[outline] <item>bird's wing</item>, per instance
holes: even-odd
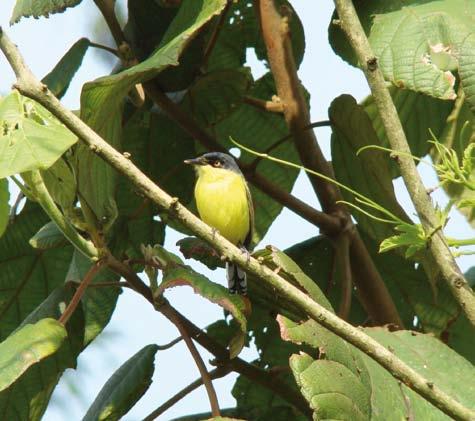
[[[246,189],[246,193],[248,202],[249,218],[249,231],[244,241],[244,245],[248,250],[250,246],[252,241],[254,229],[254,209],[253,202],[249,187],[248,186],[245,180]]]

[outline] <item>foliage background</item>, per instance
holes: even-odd
[[[150,342],[165,343],[178,335],[174,327],[159,314],[143,304],[142,297],[125,290],[121,296],[112,320],[99,339],[80,356],[74,380],[63,379],[54,395],[54,404],[49,407],[44,419],[48,421],[61,420],[66,412],[73,420],[82,416],[102,385],[121,364],[139,349]],[[360,102],[369,92],[362,73],[342,61],[331,49],[327,39],[327,29],[333,10],[333,1],[315,2],[292,0],[306,32],[306,54],[298,73],[304,85],[311,94],[311,109],[312,121],[328,119],[328,106],[333,99],[343,93],[350,93]],[[18,45],[36,75],[44,76],[73,43],[83,35],[99,42],[98,35],[108,32],[91,0],[84,0],[80,5],[61,14],[37,20],[25,19],[10,29],[9,33]],[[125,416],[125,420],[139,419],[178,390],[198,377],[196,367],[183,344],[179,344],[171,350],[157,353],[155,378],[167,380],[154,382],[143,400]],[[262,241],[263,246],[269,243],[283,249],[315,235],[315,227],[285,209]],[[108,73],[113,65],[108,54],[90,48],[63,101],[68,108],[78,108],[80,87],[87,81]],[[175,306],[186,315],[193,314],[193,321],[199,326],[204,326],[221,317],[221,311],[218,307],[209,305],[185,287],[167,292]],[[163,420],[191,412],[207,411],[209,406],[203,387],[167,411]],[[237,375],[233,374],[215,382],[221,407],[234,406],[230,391]],[[314,206],[318,206],[305,176],[300,175],[292,193]],[[445,232],[451,236],[461,238],[470,230],[465,220],[455,212]],[[0,94],[8,92],[15,79],[3,56],[0,56]],[[0,25],[7,27],[14,0],[4,0],[0,9]],[[330,130],[322,127],[317,134],[324,153],[329,156]],[[409,215],[413,212],[411,203],[406,197],[401,180],[396,180],[396,191]],[[248,55],[248,64],[252,69],[255,79],[266,70],[252,55]],[[421,170],[427,186],[436,185],[436,179],[431,170],[421,166]],[[201,266],[201,271],[217,282],[223,282],[224,274],[221,270],[212,272]],[[172,250],[180,234],[168,232],[165,246]],[[442,204],[447,202],[440,188],[433,196]],[[463,271],[469,268],[469,257],[459,259]],[[253,358],[255,353],[246,350],[242,357]]]

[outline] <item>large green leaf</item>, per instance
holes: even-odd
[[[250,86],[252,79],[249,69],[241,68],[233,69],[221,70],[209,73],[198,79],[188,90],[182,101],[182,105],[189,112],[193,114],[196,121],[200,124],[206,127],[213,126],[216,122],[225,117],[237,106],[242,102],[242,98]]]
[[[0,240],[0,340],[5,339],[13,330],[17,328],[26,316],[34,309],[57,287],[63,283],[73,251],[72,247],[62,245],[46,250],[36,250],[29,245],[29,240],[48,220],[38,205],[27,202],[24,208],[9,226],[4,235]]]
[[[474,82],[473,73],[473,58],[471,52],[473,48],[472,21],[475,14],[475,4],[462,0],[448,0],[432,1],[412,0],[404,2],[393,0],[382,2],[356,2],[357,10],[385,78],[397,86],[425,93],[438,98],[455,99],[454,84],[455,78],[452,72],[458,69],[465,92],[469,95],[469,100],[473,101]],[[341,31],[335,24],[330,26],[330,42],[337,53],[354,64],[355,60]]]
[[[74,44],[71,47],[60,60],[56,65],[42,80],[48,87],[56,97],[61,98],[66,93],[71,81],[81,64],[87,50],[90,45],[90,41],[86,38],[81,38]]]
[[[314,417],[325,419],[372,419],[376,420],[403,419],[410,416],[416,419],[449,419],[445,415],[406,386],[401,384],[377,363],[316,323],[310,320],[301,324],[296,324],[283,317],[279,319],[283,338],[298,343],[305,343],[319,350],[316,359],[308,353],[301,352],[290,357],[290,364],[297,381],[305,397],[314,411]],[[472,399],[475,387],[471,374],[475,369],[470,363],[432,336],[408,331],[391,332],[383,328],[365,328],[366,332],[425,377],[465,405],[473,405]],[[468,380],[464,386],[458,381],[462,377]],[[446,375],[447,370],[451,371],[451,376]]]
[[[436,138],[440,138],[446,129],[447,125],[447,118],[454,106],[454,101],[442,100],[426,95],[406,89],[401,89],[391,86],[389,90],[408,141],[411,151],[414,156],[421,157],[427,154],[432,145],[427,141],[431,139],[430,131]],[[378,138],[380,146],[390,147],[380,116],[372,95],[369,95],[361,104],[369,117]],[[389,163],[392,176],[395,177],[400,175],[399,169],[394,161]]]
[[[121,149],[120,143],[121,133],[121,115],[123,99],[131,88],[136,84],[150,80],[168,67],[178,65],[178,60],[184,48],[197,33],[205,23],[222,10],[225,4],[225,0],[184,0],[181,5],[179,12],[168,28],[159,46],[148,59],[119,73],[109,76],[100,78],[83,86],[81,97],[81,118],[100,134],[113,146],[117,149]],[[111,168],[84,145],[79,145],[77,153],[77,168],[79,189],[84,199],[92,209],[99,221],[104,222],[109,225],[116,216],[116,207],[114,199],[116,184],[115,173]]]
[[[14,383],[28,368],[46,358],[56,352],[66,338],[67,333],[63,325],[53,319],[44,319],[35,324],[24,326],[11,335],[4,341],[0,345],[0,392],[4,390]]]
[[[364,146],[380,144],[369,118],[362,106],[358,105],[352,96],[342,95],[333,101],[329,110],[329,115],[332,125],[332,161],[336,179],[341,183],[370,199],[404,221],[410,220],[396,199],[389,169],[389,153],[374,150],[366,151],[357,156],[358,150]],[[381,241],[394,233],[392,225],[377,221],[358,211],[351,211],[361,228],[377,241]],[[385,215],[373,209],[369,209],[359,204],[348,191],[341,189],[343,196],[347,201],[363,208],[371,214],[388,219]]]
[[[36,18],[42,16],[49,17],[49,14],[59,13],[63,12],[66,8],[75,6],[81,2],[81,0],[17,0],[10,20],[10,24],[16,23],[23,17],[28,17],[32,16]]]
[[[84,322],[81,308],[79,308],[70,319],[66,327],[68,336],[59,349],[52,355],[36,363],[13,384],[7,389],[0,393],[0,411],[5,419],[32,421],[40,420],[49,403],[53,391],[61,375],[66,368],[76,368],[76,358],[84,347]],[[26,326],[36,325],[45,321],[59,318],[66,305],[70,300],[74,292],[71,288],[56,288],[35,310],[26,317],[21,326],[16,332],[20,332]]]
[[[121,419],[143,395],[151,384],[154,370],[154,362],[155,354],[158,349],[157,345],[147,345],[124,363],[112,376],[105,384],[94,401],[84,417],[82,421],[111,421]]]
[[[230,114],[216,124],[214,128],[218,141],[228,149],[234,146],[229,140],[230,136],[240,143],[258,151],[264,151],[288,134],[288,127],[282,115],[266,112],[256,112],[256,108],[243,102]],[[250,186],[255,210],[255,234],[254,239],[256,243],[263,237],[282,209],[282,205],[278,203],[257,188]],[[287,167],[268,160],[262,160],[257,167],[257,172],[285,191],[290,192],[298,175],[298,171],[292,168]],[[257,81],[249,91],[249,95],[269,101],[276,92],[271,73],[267,74]],[[291,162],[298,162],[298,156],[293,145],[293,139],[290,139],[272,150],[272,155]],[[245,163],[249,163],[256,159],[254,155],[243,152],[239,158]]]
[[[0,136],[0,178],[37,169],[47,169],[72,145],[77,141],[76,137],[44,108],[35,102],[20,95],[16,90],[9,95],[0,100],[0,122],[2,129]]]
[[[9,193],[8,183],[7,179],[0,179],[0,238],[6,230],[8,224],[10,208],[9,203],[10,194]]]

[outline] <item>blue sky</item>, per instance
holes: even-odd
[[[49,408],[44,418],[48,421],[64,420],[66,412],[71,419],[79,419],[110,375],[128,358],[145,345],[151,343],[164,344],[179,335],[175,328],[158,313],[152,310],[141,297],[126,290],[121,296],[113,319],[101,337],[80,356],[77,371],[69,370],[66,376],[73,382],[62,382],[55,392],[55,404]],[[328,107],[334,98],[344,93],[352,94],[359,101],[370,92],[362,73],[346,64],[332,52],[327,40],[327,29],[333,9],[333,1],[319,1],[293,0],[292,3],[303,22],[306,34],[306,55],[299,71],[300,78],[311,95],[311,121],[326,120]],[[93,0],[85,0],[77,7],[46,19],[25,19],[10,29],[8,23],[14,0],[3,0],[0,12],[0,24],[19,47],[27,62],[38,77],[43,77],[76,40],[91,33],[91,23],[96,21],[97,12]],[[198,377],[198,370],[182,343],[167,351],[162,351],[157,354],[154,382],[145,396],[133,410],[122,419],[129,421],[140,419],[179,390]],[[260,245],[272,244],[282,249],[317,234],[316,228],[288,211],[284,210]],[[220,308],[212,305],[193,295],[189,288],[181,287],[167,293],[169,300],[186,315],[190,316],[197,325],[203,327],[223,316]],[[105,53],[90,50],[63,101],[69,108],[78,109],[80,90],[83,83],[108,73],[110,69],[100,55]],[[164,414],[160,419],[165,420],[181,415],[210,410],[205,390],[200,388]],[[233,406],[234,402],[230,392],[236,376],[232,375],[215,382],[221,408]],[[454,211],[447,232],[450,236],[463,238],[474,232],[459,214]],[[306,177],[301,174],[292,193],[318,207]],[[0,93],[8,92],[15,78],[4,58],[0,55]],[[318,141],[329,158],[330,132],[328,128],[317,129]],[[412,206],[400,180],[395,181],[397,194],[411,215]],[[437,181],[429,168],[421,168],[427,186],[434,186]],[[203,267],[203,272],[216,282],[222,282],[225,276],[222,271],[211,272]],[[262,73],[264,67],[249,55],[249,63],[255,75]],[[166,245],[173,249],[180,236],[173,232],[167,234]],[[435,193],[436,200],[445,203],[446,199],[441,191]],[[69,384],[77,387],[80,398],[69,392]],[[464,269],[469,268],[469,257],[459,260]],[[246,350],[242,356],[251,358],[256,354]],[[203,350],[203,356],[206,361],[212,357]]]

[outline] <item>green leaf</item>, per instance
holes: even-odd
[[[329,116],[332,123],[332,161],[336,179],[340,182],[372,200],[405,222],[410,220],[396,199],[389,169],[389,156],[387,152],[372,150],[366,150],[357,155],[359,149],[368,145],[379,145],[379,141],[369,119],[362,106],[358,105],[352,96],[342,95],[333,101],[329,110]],[[376,240],[381,241],[393,233],[393,225],[374,220],[358,210],[352,211],[360,227]],[[388,216],[375,209],[364,206],[354,199],[353,195],[342,188],[342,194],[345,200],[361,207],[371,214],[388,220]]]
[[[472,20],[475,13],[474,5],[463,0],[447,0],[423,2],[415,0],[402,3],[397,1],[377,2],[357,2],[357,10],[372,47],[385,78],[397,86],[404,87],[442,99],[455,99],[455,93],[453,89],[455,78],[451,71],[456,70],[458,63],[458,70],[462,80],[463,89],[468,93],[472,91],[474,81],[470,73],[473,67],[468,53],[473,50],[473,38],[468,36],[472,31]],[[334,50],[346,60],[356,65],[355,57],[350,51],[341,29],[334,25],[330,26],[330,41]],[[441,60],[442,56],[448,60]]]
[[[209,73],[196,80],[188,90],[182,101],[181,105],[190,113],[194,116],[195,120],[200,124],[206,127],[212,126],[218,121],[225,117],[242,102],[243,97],[250,87],[252,80],[249,69],[245,68],[233,69],[221,70]]]
[[[9,95],[0,100],[0,122],[1,126],[0,141],[0,178],[37,169],[46,169],[53,165],[64,152],[77,141],[76,137],[44,108],[37,103],[20,95],[16,90]]]
[[[320,290],[324,291],[326,297],[331,304],[333,308],[339,308],[342,296],[341,291],[341,287],[342,277],[339,271],[339,267],[335,260],[335,253],[334,248],[329,238],[325,236],[317,236],[296,244],[285,250],[285,254],[291,258],[311,280],[317,284]],[[356,290],[352,291],[352,301],[350,313],[348,320],[355,325],[363,325],[368,317],[366,312],[362,307],[358,299]]]
[[[66,368],[75,368],[77,357],[84,347],[84,322],[81,308],[79,308],[70,319],[66,327],[68,336],[68,340],[63,341],[61,347],[52,355],[40,361],[30,368],[14,383],[7,389],[0,393],[0,411],[5,419],[32,421],[40,420],[49,403],[52,393],[62,374]],[[66,305],[70,300],[74,292],[71,288],[56,288],[36,309],[26,317],[17,332],[24,327],[49,320],[59,318]]]
[[[33,17],[37,18],[41,16],[49,17],[49,14],[62,13],[66,8],[75,6],[81,2],[81,0],[17,0],[10,21],[11,25],[18,22],[23,17]]]
[[[219,267],[225,267],[224,262],[220,258],[219,254],[206,242],[198,238],[194,237],[187,237],[179,240],[176,244],[180,249],[181,252],[186,259],[192,258],[204,264],[209,268],[213,270]]]
[[[83,418],[83,421],[108,421],[117,420],[127,413],[146,391],[152,382],[152,377],[154,370],[154,361],[155,355],[158,349],[157,345],[147,345],[124,363],[112,376],[105,384]]]
[[[294,375],[305,397],[314,411],[314,417],[318,419],[373,419],[377,420],[402,419],[412,415],[416,419],[446,420],[446,416],[420,396],[398,381],[377,363],[361,352],[329,332],[311,320],[298,325],[282,317],[280,323],[283,337],[296,343],[306,343],[319,350],[316,359],[308,353],[301,352],[292,356],[289,361]],[[431,335],[425,335],[409,331],[390,332],[384,328],[364,328],[367,333],[425,377],[463,404],[470,406],[475,387],[475,383],[470,375],[475,369],[471,364]],[[457,380],[461,377],[472,380],[463,385]],[[446,376],[447,369],[451,371],[451,376]]]
[[[68,243],[64,236],[55,223],[51,221],[46,224],[40,228],[36,234],[29,240],[29,244],[36,249],[46,250],[52,248],[58,247],[62,245],[68,244]]]
[[[200,295],[210,301],[217,304],[231,313],[238,323],[242,332],[246,332],[247,328],[247,324],[246,315],[248,311],[243,297],[235,294],[230,294],[226,288],[220,285],[210,281],[204,276],[196,272],[189,267],[169,265],[172,266],[164,270],[164,276],[157,292],[160,295],[164,290],[178,286],[189,286],[193,288],[194,292]]]
[[[24,319],[33,310],[58,286],[62,284],[70,262],[73,250],[71,246],[59,246],[46,250],[36,250],[29,245],[30,238],[49,220],[39,206],[28,201],[26,205],[9,226],[4,235],[0,240],[0,294],[0,340],[5,339]]]
[[[10,209],[9,202],[10,195],[8,185],[8,179],[0,179],[0,238],[6,230],[8,224],[9,218]]]
[[[447,125],[447,119],[454,106],[454,102],[435,98],[416,92],[406,89],[399,89],[392,85],[389,90],[405,133],[411,152],[414,156],[421,157],[426,155],[432,146],[428,141],[431,137],[430,133],[432,132],[436,138],[440,138],[446,129]],[[391,148],[377,108],[372,95],[370,95],[360,103],[369,117],[378,138],[380,146]],[[396,163],[391,160],[389,163],[391,175],[394,178],[400,175],[399,169]],[[373,152],[365,152],[370,154]]]
[[[61,98],[66,93],[71,81],[81,64],[87,50],[90,45],[90,41],[86,38],[81,38],[71,47],[55,66],[42,80],[57,98]]]
[[[71,169],[70,165],[64,155],[62,158],[57,160],[51,167],[46,170],[41,171],[41,175],[48,190],[53,199],[62,209],[66,214],[73,212],[73,205],[76,201],[77,188],[76,179]]]
[[[96,287],[92,286],[87,289],[82,298],[82,307],[84,312],[85,324],[84,342],[86,346],[103,330],[110,320],[116,305],[119,295],[122,291],[121,288],[112,286],[106,287]],[[69,282],[80,283],[94,263],[75,249],[65,279],[65,283]],[[107,269],[102,269],[94,278],[92,285],[104,282],[113,282],[119,280],[119,276]]]
[[[44,319],[35,324],[24,326],[11,335],[4,341],[0,345],[0,392],[6,389],[12,384],[30,367],[56,352],[67,337],[67,332],[62,324],[53,319]]]

